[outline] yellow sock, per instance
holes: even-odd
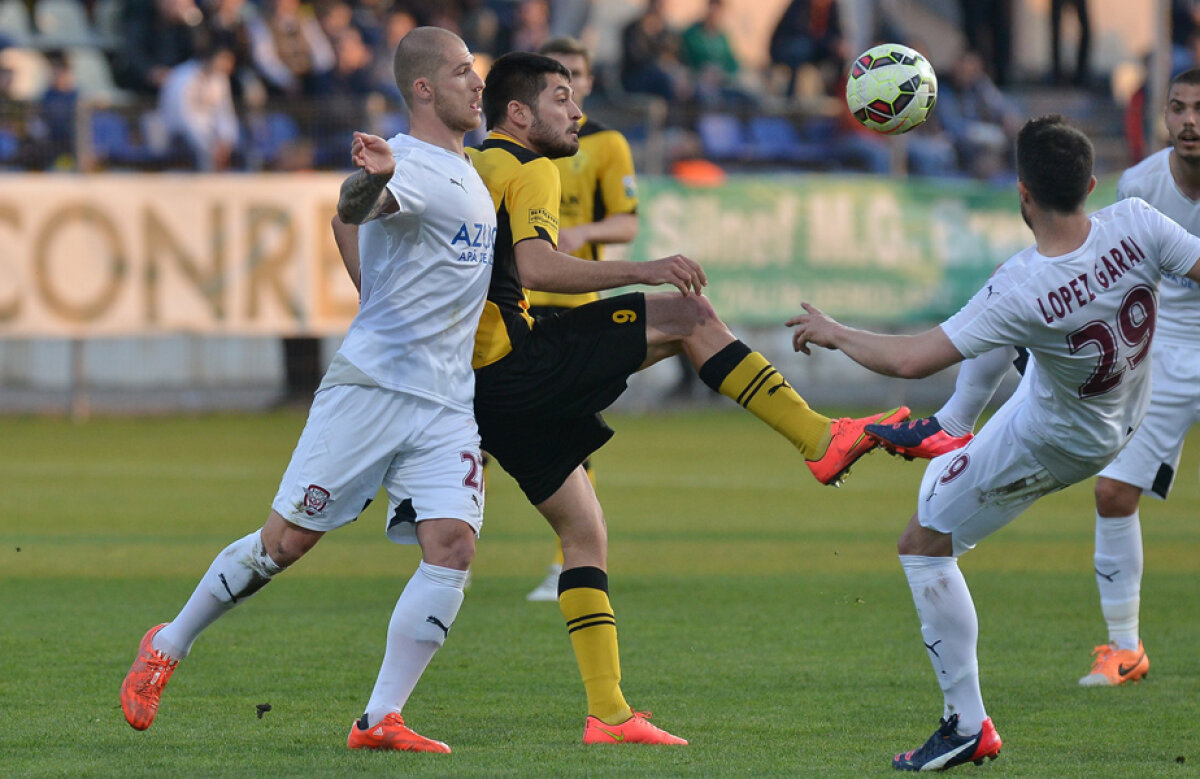
[[[596,567],[581,567],[563,571],[560,583],[559,606],[563,614],[586,691],[588,714],[596,717],[607,724],[618,724],[632,717],[632,711],[623,696],[620,686],[620,664],[615,620],[607,592],[607,574]]]
[[[699,371],[700,378],[712,389],[732,399],[779,432],[801,451],[807,460],[819,459],[826,451],[830,438],[830,419],[813,411],[774,367],[762,354],[752,351],[742,341],[734,341],[703,364]]]

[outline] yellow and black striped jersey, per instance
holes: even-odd
[[[630,145],[621,133],[584,116],[579,136],[579,150],[575,155],[553,160],[560,174],[561,188],[560,215],[562,229],[599,221],[612,214],[633,214],[637,209],[636,181]],[[531,305],[540,306],[575,307],[599,298],[599,293],[568,294],[543,292],[530,290],[528,295]],[[590,242],[572,254],[577,257],[590,260],[602,260],[603,246]]]
[[[492,131],[479,148],[467,150],[477,171],[489,190],[497,213],[497,229],[494,251],[494,265],[486,302],[476,336],[472,365],[476,369],[495,362],[510,352],[529,331],[533,322],[528,312],[529,305],[520,281],[515,261],[515,246],[522,241],[532,239],[545,240],[556,246],[558,240],[560,191],[559,174],[552,161],[527,148],[506,134]]]

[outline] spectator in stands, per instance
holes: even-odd
[[[686,100],[691,93],[685,69],[679,61],[680,40],[668,26],[663,9],[663,0],[650,0],[646,12],[629,23],[622,32],[621,82],[627,92],[657,95],[669,101]]]
[[[508,51],[528,51],[535,52],[550,39],[550,10],[547,0],[521,0],[517,10],[515,22],[509,36]]]
[[[961,167],[978,178],[990,178],[1010,168],[1011,149],[1021,122],[1013,107],[985,71],[982,59],[977,52],[963,50],[950,70],[940,81],[937,107],[931,116],[936,118],[954,143]]]
[[[40,116],[45,128],[49,154],[56,160],[68,159],[74,155],[75,145],[76,108],[79,94],[74,75],[68,63],[61,53],[56,52],[49,55],[51,70],[49,85],[40,100]]]
[[[50,159],[44,124],[40,118],[28,111],[24,96],[16,93],[16,73],[8,52],[0,48],[0,166],[11,166],[26,169],[40,169],[46,167]]]
[[[229,170],[239,135],[239,125],[233,102],[230,79],[235,67],[235,55],[229,39],[215,38],[203,47],[203,53],[171,70],[164,82],[159,99],[159,112],[173,147],[186,149],[194,159],[196,168],[208,172]]]
[[[960,0],[963,31],[967,41],[967,48],[980,53],[996,84],[1003,86],[1008,83],[1008,74],[1011,57],[1012,10],[1013,0]]]
[[[1062,31],[1062,17],[1065,6],[1070,5],[1074,10],[1078,21],[1079,33],[1076,56],[1076,68],[1069,82],[1077,86],[1084,86],[1089,82],[1090,25],[1087,0],[1051,0],[1051,55],[1052,79],[1055,84],[1066,84],[1067,79],[1061,67],[1060,54]]]
[[[685,30],[681,39],[681,56],[685,65],[690,69],[697,96],[701,102],[710,103],[728,102],[754,104],[756,99],[739,84],[740,65],[734,54],[724,27],[724,0],[708,0],[707,8],[704,16]]]
[[[550,40],[550,4],[545,0],[521,0],[521,5],[517,7],[516,24],[512,25],[512,31],[509,37],[509,52],[536,52],[546,41]]]
[[[373,89],[385,95],[394,103],[402,103],[402,97],[396,85],[393,63],[394,54],[401,39],[418,26],[417,18],[408,10],[401,6],[395,6],[389,11],[385,21],[382,41],[376,47],[373,55],[372,80]],[[469,50],[476,51],[475,47],[468,41]]]
[[[365,45],[372,49],[376,49],[384,41],[384,30],[388,12],[392,5],[391,0],[357,0],[353,6],[352,23],[358,30]]]
[[[552,37],[558,37],[567,36],[577,38],[581,35],[589,19],[591,4],[591,0],[551,0],[551,12],[550,16]]]
[[[788,77],[786,94],[789,98],[795,95],[798,71],[806,65],[818,68],[825,93],[832,93],[834,86],[839,83],[843,66],[850,55],[846,50],[838,4],[835,0],[791,0],[773,31],[770,41],[769,54],[771,62],[787,69]]]
[[[226,41],[231,47],[235,58],[234,73],[231,83],[235,100],[259,102],[265,97],[263,84],[254,68],[250,31],[251,22],[257,15],[256,7],[245,0],[211,0],[205,20],[205,26],[211,38]]]
[[[193,57],[195,32],[203,21],[203,15],[195,0],[126,0],[120,16],[120,27],[123,43],[116,52],[114,74],[119,86],[147,95],[156,95],[170,70]]]
[[[1200,32],[1200,0],[1171,0],[1171,15],[1172,75],[1177,74],[1194,66],[1194,54],[1193,37]]]
[[[461,5],[460,29],[461,35],[471,51],[478,57],[482,54],[494,59],[502,53],[500,42],[500,21],[496,12],[483,0],[462,0]]]
[[[325,84],[328,91],[321,100],[323,121],[314,127],[317,136],[316,163],[322,166],[334,166],[347,164],[354,130],[367,126],[366,99],[373,91],[372,70],[372,53],[363,40],[361,34],[355,26],[347,25],[333,42],[336,56],[336,63]]]
[[[334,67],[336,58],[331,42],[326,37],[308,5],[302,5],[300,0],[263,0],[261,7],[264,14],[250,25],[254,62],[273,92],[290,96],[321,94],[323,90],[322,81]]]
[[[354,14],[350,4],[344,0],[333,0],[329,2],[325,2],[317,6],[316,17],[321,28],[327,39],[332,43],[336,42],[341,33],[352,26]]]

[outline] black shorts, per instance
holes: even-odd
[[[475,413],[483,446],[517,482],[533,505],[548,499],[571,473],[614,434],[599,415],[627,389],[627,380],[646,360],[645,299],[643,293],[632,293],[594,302],[538,318],[528,337],[524,338],[515,350],[498,361],[476,371]]]

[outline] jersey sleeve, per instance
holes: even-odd
[[[559,226],[559,208],[561,193],[561,186],[557,169],[550,159],[540,158],[520,166],[518,174],[511,181],[504,195],[504,206],[507,211],[511,228],[513,245],[531,238],[540,238],[557,246]]]
[[[631,214],[636,212],[638,206],[636,180],[631,149],[626,139],[619,132],[611,131],[605,133],[606,158],[600,174],[599,186],[605,214]]]
[[[1200,239],[1190,233],[1177,223],[1144,201],[1138,200],[1132,205],[1135,209],[1140,210],[1149,224],[1149,234],[1155,242],[1155,247],[1162,272],[1183,276],[1200,260]]]
[[[955,314],[941,324],[941,328],[958,351],[967,359],[995,348],[1022,344],[1027,342],[1028,334],[1021,325],[1024,320],[1013,308],[1016,296],[1012,294],[1012,270],[1007,263],[996,270],[985,285]]]
[[[393,146],[393,154],[395,161],[395,170],[386,188],[396,201],[401,213],[412,214],[422,214],[427,204],[425,191],[429,186],[421,186],[421,168],[407,151]]]

